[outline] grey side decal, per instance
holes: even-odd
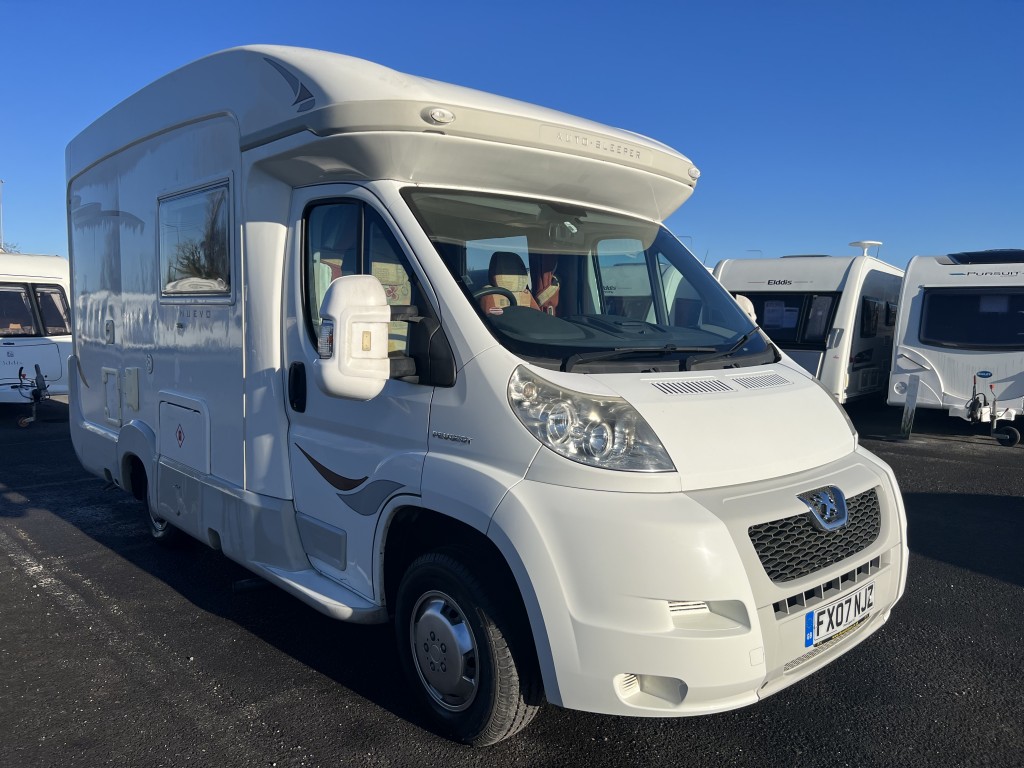
[[[315,98],[305,85],[293,74],[279,63],[269,58],[265,57],[265,61],[281,74],[292,90],[295,96],[292,106],[298,106],[297,112],[301,113],[312,109],[315,105]]]
[[[376,514],[382,502],[403,484],[388,480],[379,480],[372,482],[358,492],[346,494],[339,493],[338,497],[360,515],[365,516],[371,516]]]

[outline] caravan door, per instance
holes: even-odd
[[[366,402],[328,396],[317,387],[313,374],[320,323],[319,310],[324,293],[333,278],[351,274],[373,274],[381,280],[390,304],[408,304],[422,301],[418,281],[391,220],[371,195],[359,188],[339,185],[308,190],[296,201],[292,219],[303,236],[294,238],[287,273],[290,285],[286,297],[285,362],[288,378],[289,455],[293,493],[302,543],[311,563],[318,571],[370,600],[380,599],[381,585],[374,583],[374,537],[381,511],[399,496],[418,496],[428,436],[429,407],[434,388],[391,379],[378,396]],[[407,323],[392,322],[388,348],[402,352],[407,341]]]

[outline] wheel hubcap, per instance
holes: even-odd
[[[469,707],[476,696],[478,684],[478,653],[472,632],[460,607],[450,596],[437,591],[430,591],[420,597],[413,610],[410,627],[410,638],[415,666],[421,681],[430,695],[436,702],[449,711],[461,711]]]
[[[166,520],[156,515],[150,509],[149,514],[153,526],[156,531],[161,532],[167,528],[168,524]]]

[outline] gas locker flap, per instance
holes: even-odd
[[[162,400],[159,406],[159,450],[162,458],[170,459],[205,474],[210,474],[210,450],[209,421],[205,405],[198,401],[190,401],[186,403],[174,403]]]

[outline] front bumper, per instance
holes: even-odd
[[[684,493],[627,493],[599,492],[525,481],[512,488],[494,515],[490,533],[512,566],[527,604],[549,701],[570,708],[610,714],[641,716],[674,716],[704,714],[744,706],[801,679],[861,642],[885,622],[905,586],[907,558],[905,513],[892,471],[868,452],[860,449],[845,458],[814,470],[754,484]],[[750,526],[808,513],[796,494],[827,485],[839,486],[848,498],[874,490],[878,498],[878,531],[870,543],[822,567],[802,568],[770,578],[749,535]],[[871,614],[844,635],[811,648],[805,646],[805,614],[867,583],[874,583],[875,601]]]

